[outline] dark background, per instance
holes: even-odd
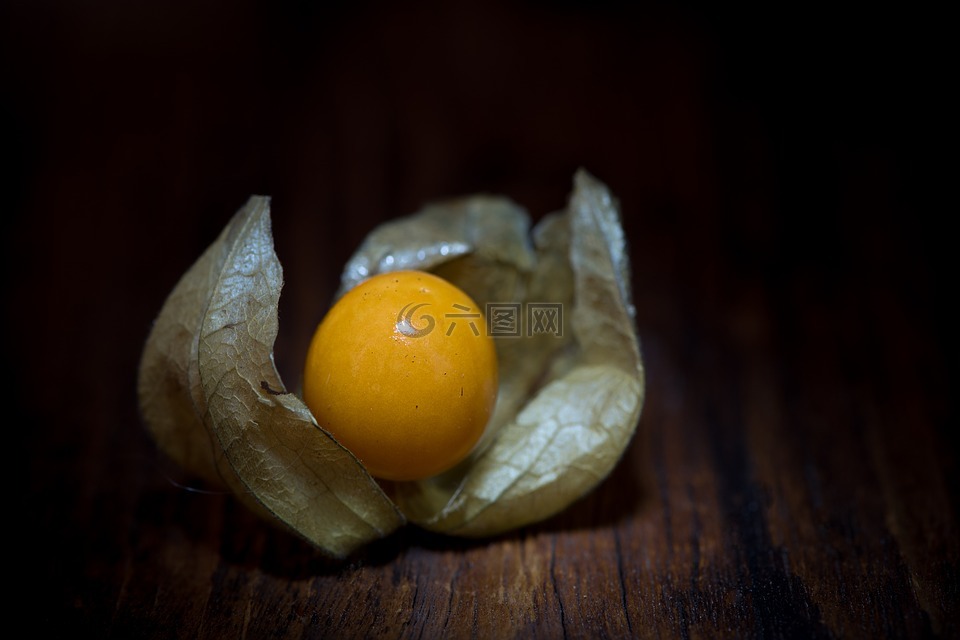
[[[946,95],[956,70],[946,71],[945,17],[887,10],[754,10],[613,2],[311,3],[9,2],[0,7],[0,102],[4,157],[4,345],[13,465],[14,584],[42,614],[34,622],[117,636],[532,635],[957,636],[957,476],[951,382],[955,359],[951,230],[943,216],[956,213],[956,200],[939,197],[956,178],[947,171]],[[277,361],[289,384],[295,384],[306,342],[329,301],[344,261],[374,225],[444,197],[484,192],[508,195],[538,217],[565,205],[574,171],[582,165],[619,197],[632,253],[639,328],[650,383],[637,438],[611,480],[557,519],[492,541],[467,544],[407,528],[342,566],[316,557],[302,543],[255,520],[227,496],[190,493],[170,480],[189,482],[155,453],[136,412],[135,377],[140,348],[167,292],[251,193],[272,195],[275,243],[286,274]]]

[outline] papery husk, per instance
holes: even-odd
[[[396,529],[405,519],[356,458],[319,427],[302,400],[287,392],[274,365],[272,351],[278,328],[277,312],[283,273],[273,249],[268,198],[254,197],[232,219],[223,233],[176,285],[154,325],[140,362],[139,391],[141,411],[160,448],[184,467],[208,479],[225,483],[240,499],[257,512],[282,523],[327,553],[340,557]]]
[[[506,199],[474,198],[434,207],[374,231],[347,265],[343,284],[346,290],[363,275],[413,268],[432,270],[454,282],[480,303],[518,301],[525,316],[530,303],[560,303],[566,319],[562,337],[546,334],[496,339],[501,375],[498,403],[484,440],[469,459],[447,473],[421,481],[396,484],[393,495],[403,512],[416,524],[435,531],[465,536],[492,535],[550,517],[590,491],[612,471],[633,435],[642,408],[644,377],[630,292],[628,255],[616,203],[605,186],[587,173],[580,170],[567,211],[545,218],[534,231],[533,260],[526,242],[527,216]],[[457,247],[457,257],[445,263],[443,246]],[[422,228],[429,228],[432,241],[423,242]]]
[[[466,536],[491,535],[549,517],[590,491],[614,468],[634,433],[643,402],[644,376],[630,298],[629,265],[617,206],[604,185],[580,170],[567,210],[544,218],[531,233],[527,213],[505,198],[478,196],[432,205],[418,214],[382,225],[371,233],[344,269],[341,294],[371,275],[404,269],[427,269],[457,284],[484,308],[488,303],[519,303],[524,316],[531,303],[558,303],[563,312],[561,336],[548,333],[496,338],[500,383],[497,404],[483,439],[467,460],[440,476],[416,482],[394,483],[390,488],[394,504],[356,458],[319,425],[299,398],[287,392],[272,361],[283,272],[273,250],[268,198],[253,197],[172,291],[147,341],[140,367],[139,392],[143,415],[160,448],[186,468],[207,479],[224,483],[255,511],[283,523],[330,555],[342,556],[402,525],[406,518],[434,531]]]

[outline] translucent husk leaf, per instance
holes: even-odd
[[[308,540],[333,555],[341,556],[399,527],[405,519],[355,457],[318,426],[308,409],[295,395],[287,393],[274,365],[272,352],[278,326],[277,309],[282,283],[282,270],[274,252],[267,198],[254,197],[239,211],[215,243],[184,276],[166,302],[149,337],[141,364],[139,389],[142,412],[161,449],[185,467],[201,475],[224,482],[250,507],[283,523]]]
[[[167,299],[152,328],[141,358],[138,380],[138,391],[141,414],[160,449],[182,467],[215,484],[224,483],[217,470],[216,461],[220,454],[216,441],[204,426],[203,416],[206,412],[206,402],[201,389],[197,354],[200,327],[214,287],[240,227],[239,222],[247,215],[242,210],[229,223],[218,238],[182,277]],[[252,199],[244,210],[256,204]]]
[[[567,211],[545,218],[534,231],[533,260],[526,243],[527,218],[523,211],[503,199],[477,198],[434,207],[374,232],[346,266],[344,289],[373,273],[410,268],[430,269],[461,286],[478,302],[560,302],[568,316],[563,338],[546,335],[497,339],[501,381],[498,403],[484,442],[467,461],[447,473],[423,481],[395,484],[394,497],[409,519],[431,530],[467,536],[489,535],[531,523],[557,513],[595,487],[613,469],[633,435],[642,406],[644,380],[630,294],[628,258],[617,206],[604,185],[580,170]],[[456,257],[445,263],[444,245],[457,248]],[[424,242],[420,230],[429,227],[432,241]]]
[[[376,273],[415,268],[430,270],[461,286],[477,303],[561,303],[563,333],[496,339],[501,375],[497,405],[483,440],[468,459],[449,472],[428,480],[392,485],[393,504],[355,457],[319,426],[304,404],[284,387],[272,361],[283,272],[273,250],[267,198],[253,197],[172,291],[148,339],[141,363],[139,389],[142,412],[161,449],[183,466],[208,479],[224,483],[255,511],[282,522],[328,553],[341,556],[403,524],[406,516],[427,529],[467,536],[491,535],[554,515],[594,487],[611,471],[632,437],[642,405],[644,380],[631,304],[627,254],[617,208],[606,187],[581,170],[567,210],[544,218],[530,234],[527,213],[505,198],[480,196],[434,205],[413,216],[388,223],[373,231],[344,269],[341,293]]]

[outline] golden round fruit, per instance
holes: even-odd
[[[466,457],[482,435],[494,407],[497,391],[497,359],[492,338],[487,334],[485,321],[478,304],[456,286],[434,275],[418,270],[375,275],[346,293],[321,321],[308,350],[303,385],[304,400],[321,426],[358,457],[372,475],[387,480],[411,480],[430,477],[448,469]]]

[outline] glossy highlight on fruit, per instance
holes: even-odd
[[[359,458],[373,476],[389,480],[415,480],[439,474],[465,458],[480,438],[493,410],[497,393],[497,360],[493,341],[487,332],[482,310],[466,293],[440,277],[421,271],[403,271],[373,276],[346,293],[333,307],[317,328],[306,358],[302,397],[320,425]]]

